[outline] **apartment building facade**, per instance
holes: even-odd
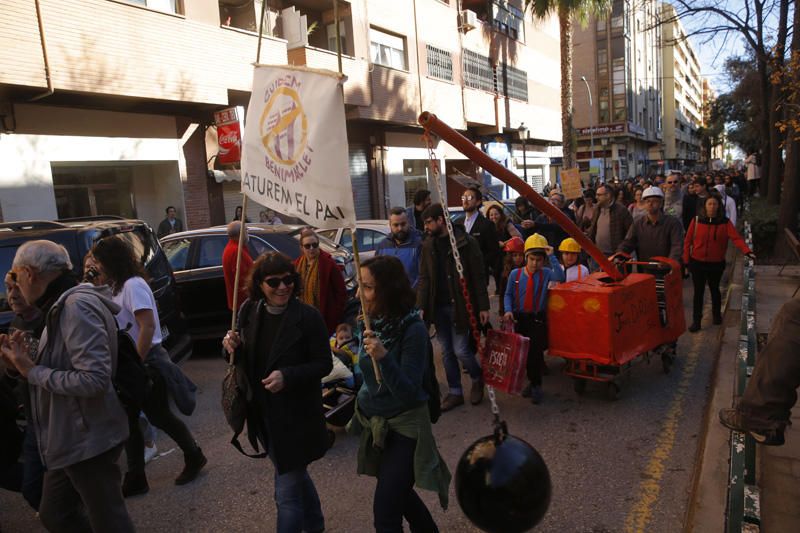
[[[662,49],[664,78],[663,89],[664,115],[663,125],[664,145],[664,158],[673,168],[692,168],[700,161],[701,149],[701,142],[698,130],[703,124],[703,113],[704,91],[699,60],[673,7],[665,2],[661,7],[661,16],[663,23],[663,40]]]
[[[257,44],[261,2],[253,0],[0,0],[0,25],[9,30],[0,34],[0,155],[6,164],[0,169],[0,210],[6,220],[114,214],[134,216],[157,224],[167,205],[174,205],[191,229],[229,221],[240,198],[236,172],[214,172],[217,146],[212,113],[231,106],[247,107]],[[540,186],[550,175],[549,145],[560,143],[559,62],[557,21],[535,22],[521,11],[521,2],[452,0],[354,0],[333,5],[331,0],[267,0],[264,34],[261,43],[261,64],[292,64],[332,70],[339,68],[335,16],[339,17],[339,42],[349,140],[350,174],[359,218],[381,217],[391,205],[405,205],[418,187],[428,186],[428,155],[415,120],[422,110],[431,111],[476,142],[493,157]],[[442,174],[465,173],[483,180],[502,194],[507,192],[443,142],[436,147]],[[257,220],[258,205],[247,213]],[[446,188],[458,194],[450,180]]]
[[[658,22],[660,3],[653,0],[614,0],[609,15],[590,19],[585,27],[577,23],[574,35],[573,81],[575,117],[574,124],[577,131],[577,159],[583,175],[588,177],[591,158],[597,161],[606,180],[623,179],[650,172],[663,159],[662,146],[662,60],[660,46],[662,35]]]

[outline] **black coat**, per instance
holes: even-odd
[[[255,449],[257,437],[269,448],[280,474],[301,468],[324,456],[328,446],[320,387],[321,379],[331,372],[332,362],[326,325],[318,310],[292,297],[289,303],[269,354],[254,353],[263,316],[267,313],[263,299],[243,306],[239,323],[243,344],[237,354],[236,363],[252,383],[254,377],[259,381],[275,370],[280,370],[284,377],[284,389],[277,393],[266,392],[264,396],[250,394],[251,399],[263,398],[263,402],[249,401],[247,415],[248,437]],[[267,357],[265,376],[253,376],[256,357]]]
[[[489,274],[494,269],[497,262],[500,251],[499,246],[499,239],[495,225],[479,212],[478,215],[469,233],[478,243],[481,251],[484,265],[484,271],[486,278],[485,283],[488,284]],[[459,223],[464,225],[465,221],[463,218]]]
[[[426,324],[434,323],[435,319],[438,269],[445,268],[454,310],[454,329],[459,332],[469,331],[469,318],[452,252],[448,243],[447,261],[443,264],[439,263],[435,245],[436,237],[429,237],[423,242],[420,265],[420,271],[417,287],[417,307],[422,310]],[[462,263],[475,318],[479,319],[479,311],[489,311],[490,305],[486,284],[486,276],[482,259],[477,241],[466,233],[462,225],[454,225],[454,232],[456,243]]]

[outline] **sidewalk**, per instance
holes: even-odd
[[[712,384],[713,389],[706,417],[707,429],[694,489],[694,498],[686,522],[685,531],[725,531],[730,450],[730,432],[719,423],[717,416],[719,409],[732,406],[734,390],[735,365],[738,349],[742,292],[742,262],[739,256],[733,269],[729,288],[724,325],[720,332],[720,352]],[[800,429],[800,407],[796,406],[793,412],[793,425],[785,431],[786,443],[783,447],[758,447],[757,479],[760,490],[761,530],[767,533],[800,532]],[[759,335],[768,333],[772,319],[782,304],[789,299],[800,281],[800,266],[785,267],[782,276],[777,276],[778,266],[758,266],[756,270],[756,328]]]
[[[757,476],[761,494],[762,531],[769,533],[788,532],[797,533],[800,529],[800,406],[796,405],[792,413],[792,425],[785,430],[786,444],[780,447],[759,447]],[[800,281],[800,267],[794,266],[785,268],[781,276],[777,276],[778,266],[765,266],[756,268],[756,325],[759,335],[768,333],[772,319],[783,303],[789,299]]]

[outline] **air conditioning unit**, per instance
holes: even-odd
[[[478,23],[478,18],[477,13],[471,10],[460,10],[458,17],[458,28],[460,32],[466,33],[471,30],[476,28]]]

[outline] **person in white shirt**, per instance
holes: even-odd
[[[96,271],[95,282],[110,286],[114,302],[122,308],[116,315],[117,326],[128,333],[134,341],[138,353],[148,368],[148,373],[152,380],[152,387],[143,403],[142,409],[151,423],[169,435],[179,446],[184,453],[185,467],[174,483],[181,486],[194,480],[207,462],[206,458],[185,423],[172,412],[169,399],[173,399],[177,408],[185,415],[189,415],[194,411],[196,387],[170,359],[168,352],[161,344],[162,336],[156,302],[151,289],[144,278],[146,274],[132,247],[120,237],[108,237],[96,243],[91,251],[91,260],[87,261],[88,266]],[[149,492],[149,487],[144,469],[144,441],[139,424],[139,410],[128,413],[130,434],[126,447],[128,467],[122,486],[123,496],[128,497]]]
[[[584,279],[590,275],[589,268],[579,262],[579,257],[582,249],[578,243],[574,238],[569,237],[563,240],[560,244],[558,250],[561,254],[561,261],[565,271],[565,281],[568,282]]]
[[[725,185],[723,184],[719,184],[714,187],[719,193],[721,197],[721,203],[724,205],[725,215],[729,219],[735,228],[737,221],[737,209],[735,199],[729,196],[726,192]]]

